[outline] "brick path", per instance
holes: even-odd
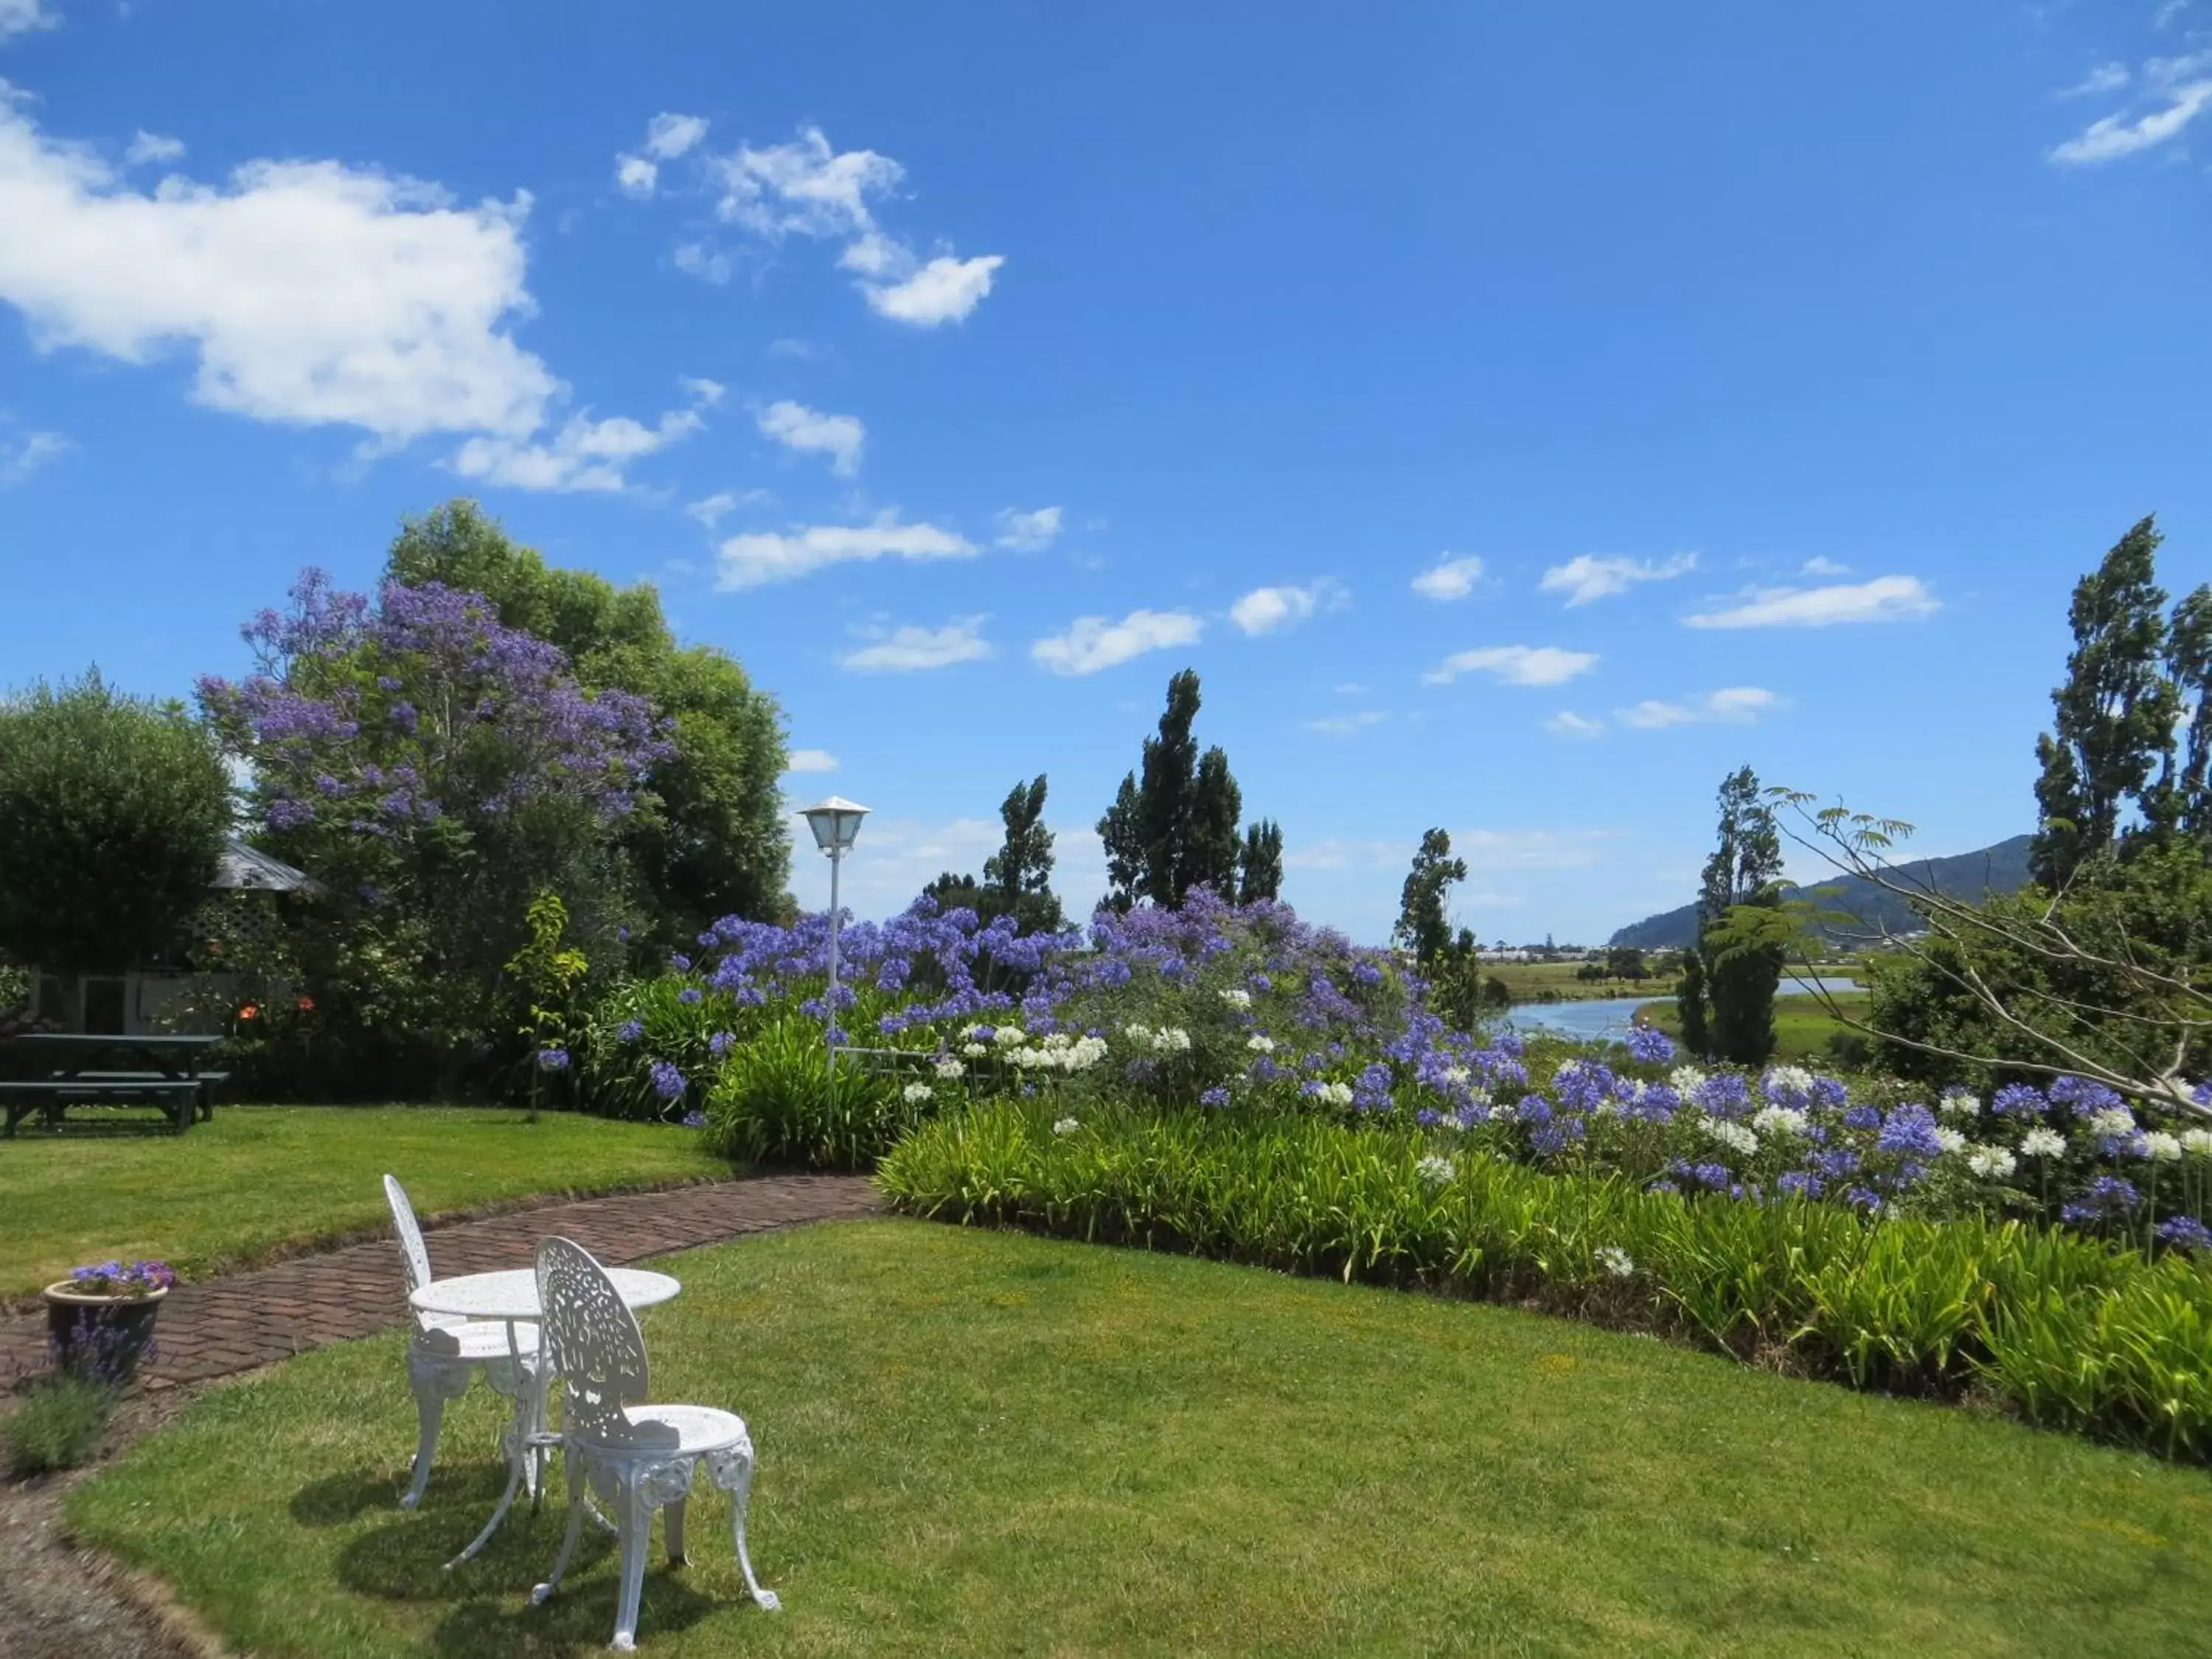
[[[248,1370],[324,1344],[368,1335],[402,1322],[405,1316],[404,1281],[396,1238],[386,1238],[172,1290],[159,1316],[156,1356],[143,1370],[149,1388],[158,1389]],[[805,1222],[874,1213],[878,1201],[864,1176],[799,1174],[555,1204],[425,1231],[434,1271],[441,1277],[532,1265],[538,1240],[556,1234],[572,1238],[612,1266]],[[44,1313],[0,1321],[0,1378],[43,1367],[46,1330]]]

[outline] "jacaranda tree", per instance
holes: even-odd
[[[271,969],[310,988],[327,1039],[355,1048],[361,1087],[452,1085],[457,1065],[495,1060],[494,1037],[507,1030],[501,969],[526,939],[529,903],[547,890],[566,900],[578,944],[605,951],[636,913],[635,879],[619,849],[620,832],[671,746],[648,701],[623,690],[582,689],[558,647],[501,622],[487,599],[437,584],[387,584],[376,598],[334,591],[321,571],[306,572],[287,613],[264,611],[244,629],[258,671],[241,682],[203,678],[199,700],[230,751],[251,765],[261,842],[322,884],[310,921],[284,933],[290,959]]]

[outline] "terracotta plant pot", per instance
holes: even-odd
[[[85,1293],[76,1289],[73,1281],[64,1280],[46,1286],[42,1294],[47,1308],[50,1338],[60,1367],[118,1386],[131,1380],[150,1343],[167,1287],[158,1288],[145,1295],[128,1297]]]

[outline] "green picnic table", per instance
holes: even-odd
[[[33,1032],[0,1040],[0,1103],[4,1103],[4,1133],[13,1138],[22,1117],[39,1111],[47,1126],[58,1128],[70,1105],[150,1103],[161,1109],[179,1134],[212,1115],[211,1089],[227,1075],[206,1068],[221,1036],[167,1034],[135,1036]]]

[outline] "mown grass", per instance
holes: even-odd
[[[742,1601],[719,1496],[694,1501],[691,1567],[647,1577],[640,1644],[658,1656],[941,1654],[2150,1655],[2200,1652],[2212,1595],[2212,1483],[2201,1473],[1959,1412],[1793,1382],[1654,1342],[1516,1310],[1066,1242],[890,1220],[820,1227],[674,1257],[684,1294],[645,1316],[659,1395],[726,1404],[748,1416],[763,1459],[750,1526],[756,1562],[787,1610],[765,1615]],[[458,1573],[441,1571],[495,1496],[495,1401],[478,1389],[450,1416],[444,1459],[418,1513],[394,1507],[413,1431],[398,1337],[327,1349],[208,1396],[71,1499],[73,1522],[93,1539],[162,1574],[236,1645],[267,1656],[582,1654],[607,1641],[615,1585],[610,1539],[588,1532],[585,1563],[553,1607],[529,1607],[564,1518],[559,1495]]]
[[[1828,1013],[1821,999],[1809,994],[1778,995],[1775,1001],[1776,1059],[1782,1061],[1834,1063],[1831,1044],[1838,1038],[1851,1036],[1850,1029]],[[1649,1004],[1638,1011],[1639,1021],[1654,1025],[1679,1041],[1681,1032],[1678,1006],[1669,995],[1667,1000]],[[1844,994],[1834,997],[1838,1006],[1863,1020],[1870,1001],[1865,994]]]
[[[533,1195],[665,1184],[729,1172],[727,1163],[707,1157],[691,1132],[557,1113],[528,1124],[518,1110],[434,1108],[217,1108],[212,1121],[179,1135],[68,1133],[0,1141],[0,1297],[33,1291],[83,1262],[121,1257],[165,1258],[189,1277],[263,1259],[274,1253],[389,1224],[380,1176],[397,1173],[423,1217]]]

